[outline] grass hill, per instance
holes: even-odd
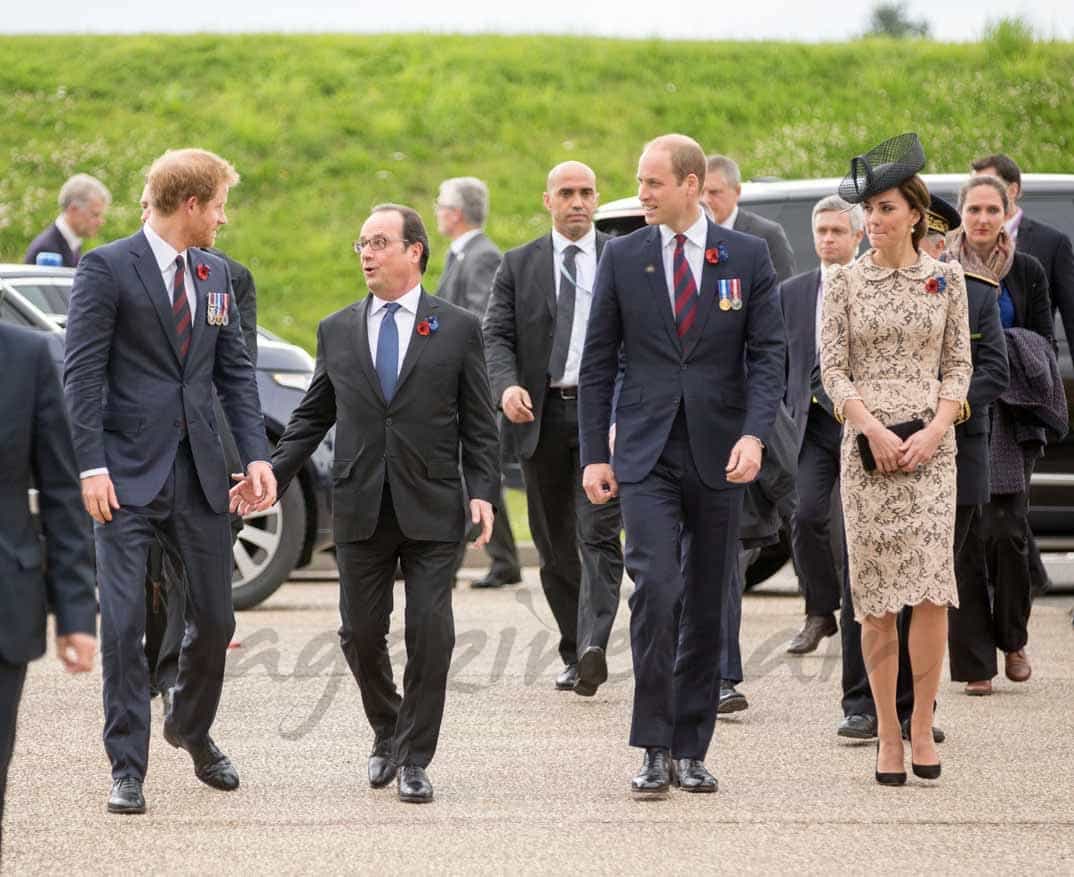
[[[956,46],[917,41],[867,40],[838,45],[635,41],[570,38],[395,36],[0,37],[0,259],[18,261],[28,241],[56,213],[55,194],[64,177],[81,169],[107,182],[116,199],[103,233],[109,238],[127,234],[137,226],[137,204],[147,164],[167,147],[198,144],[230,158],[244,178],[231,197],[230,222],[218,243],[255,272],[262,323],[290,339],[312,348],[316,322],[364,291],[350,245],[370,205],[388,199],[412,204],[433,224],[432,203],[442,177],[471,174],[487,179],[492,191],[491,236],[504,248],[518,245],[548,228],[540,197],[547,168],[568,157],[593,165],[606,201],[631,193],[639,148],[647,138],[675,129],[695,136],[707,149],[735,155],[746,175],[831,176],[844,174],[851,155],[894,133],[915,129],[925,141],[930,171],[961,170],[978,153],[1003,149],[1033,171],[1074,171],[1074,45],[1006,40]],[[435,285],[446,246],[432,227],[433,257],[426,283]]]

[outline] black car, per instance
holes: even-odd
[[[1071,418],[1071,431],[1063,441],[1049,446],[1033,475],[1030,499],[1030,522],[1042,550],[1074,551],[1074,368],[1071,361],[1071,339],[1066,339],[1061,322],[1057,321],[1056,329],[1059,346],[1059,364],[1065,387]],[[793,248],[799,270],[806,271],[817,267],[818,261],[813,245],[811,221],[812,207],[823,197],[835,193],[841,180],[837,178],[787,181],[743,182],[740,203],[750,210],[781,224]],[[1074,239],[1074,174],[1023,174],[1021,205],[1029,215],[1055,226]],[[613,235],[630,233],[645,224],[638,198],[630,197],[603,204],[596,212],[595,223],[600,230]],[[749,583],[754,584],[776,571],[789,556],[786,539],[767,550],[748,572]],[[964,174],[926,175],[924,179],[930,191],[953,203],[957,203],[958,191],[967,178]]]
[[[246,517],[234,549],[233,598],[235,609],[248,609],[260,603],[279,588],[295,568],[307,565],[316,551],[332,546],[331,505],[331,469],[334,432],[330,432],[279,502],[269,510]],[[62,370],[64,327],[74,270],[10,264],[0,266],[0,320],[48,332],[52,340],[53,358]],[[278,440],[313,376],[313,361],[307,352],[259,327],[257,381],[268,436],[272,443]]]

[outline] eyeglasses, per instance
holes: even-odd
[[[380,252],[385,250],[391,242],[398,242],[407,243],[406,238],[391,238],[381,235],[377,235],[370,238],[364,238],[354,241],[353,246],[354,252],[360,255],[363,250],[367,249],[373,252]]]

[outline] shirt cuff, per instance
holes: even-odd
[[[109,474],[109,470],[106,468],[98,468],[84,471],[79,474],[80,479],[84,479],[95,476],[104,474],[105,475]]]

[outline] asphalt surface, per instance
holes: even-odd
[[[100,740],[102,717],[100,673],[69,678],[51,656],[31,666],[8,789],[2,874],[61,874],[544,873],[716,872],[826,874],[834,871],[1069,874],[1074,872],[1074,640],[1070,594],[1039,599],[1031,623],[1032,680],[1019,686],[999,677],[992,698],[971,699],[945,677],[936,721],[947,731],[941,780],[883,789],[873,781],[874,746],[838,739],[840,676],[839,637],[828,639],[814,655],[794,659],[782,650],[801,622],[802,605],[788,572],[744,600],[743,639],[748,710],[719,723],[708,763],[721,784],[717,795],[674,793],[666,801],[632,801],[628,784],[641,759],[626,743],[632,694],[625,586],[610,653],[612,678],[591,700],[552,689],[561,664],[535,570],[527,569],[523,585],[496,591],[456,590],[457,645],[440,748],[429,772],[437,800],[422,806],[399,803],[394,789],[370,790],[364,772],[372,737],[337,642],[337,586],[331,582],[290,583],[257,610],[242,612],[214,736],[241,772],[242,787],[232,794],[214,791],[195,780],[187,754],[166,746],[160,735],[160,706],[155,702],[145,816],[121,817],[105,813],[110,773]],[[402,631],[393,630],[393,656],[401,679]]]

